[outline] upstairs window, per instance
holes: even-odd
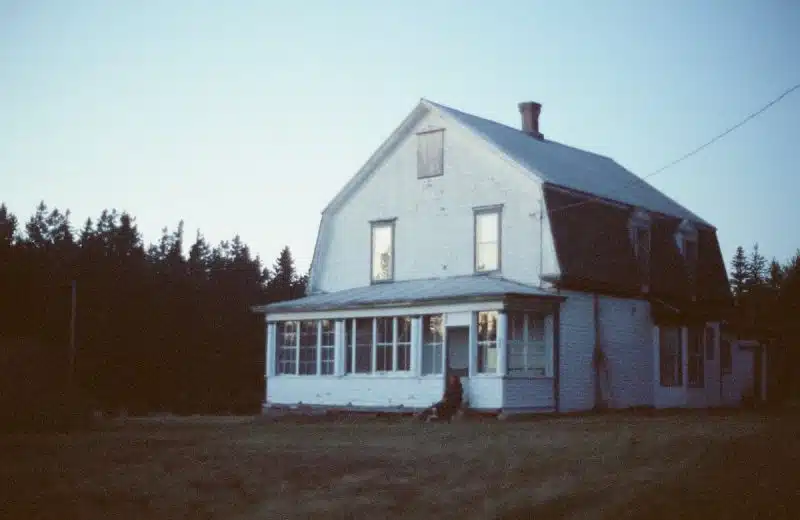
[[[371,237],[371,282],[383,282],[393,280],[394,274],[394,236],[395,224],[394,220],[372,222]]]
[[[443,164],[443,153],[444,129],[435,129],[417,133],[417,176],[419,179],[435,177],[443,175],[444,171]]]
[[[488,272],[499,271],[501,267],[501,210],[498,206],[491,208],[474,209],[474,266],[475,272]]]

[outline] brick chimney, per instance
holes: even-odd
[[[539,118],[542,106],[540,103],[530,101],[519,103],[519,108],[522,118],[522,131],[541,141],[544,137],[539,131]]]

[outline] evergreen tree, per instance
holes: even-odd
[[[5,204],[3,202],[0,206],[0,255],[4,251],[9,250],[15,242],[17,230],[17,219],[13,214],[9,212]]]
[[[301,295],[299,292],[299,281],[296,271],[293,258],[289,247],[285,246],[281,252],[273,267],[272,274],[268,287],[271,297],[276,301],[280,301],[293,299]]]
[[[747,262],[747,285],[751,287],[756,286],[760,286],[765,283],[767,275],[767,262],[765,257],[760,253],[758,244],[757,243],[753,245],[753,250]]]
[[[746,254],[744,249],[742,246],[738,246],[731,263],[730,282],[732,291],[737,302],[739,301],[745,290],[746,283],[748,278],[748,263]]]

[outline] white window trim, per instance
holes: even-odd
[[[538,378],[547,379],[553,377],[553,368],[554,364],[553,355],[553,350],[549,344],[547,331],[548,325],[548,316],[541,316],[542,332],[542,341],[531,341],[529,332],[531,312],[523,311],[516,311],[512,314],[518,314],[523,316],[523,328],[521,340],[507,340],[507,348],[508,352],[507,359],[511,358],[510,354],[512,347],[522,347],[525,366],[523,369],[512,369],[509,362],[507,373],[510,377],[523,378]],[[538,374],[534,372],[533,367],[527,366],[528,358],[528,350],[540,343],[544,348],[543,360],[544,362],[544,374]]]
[[[503,205],[492,205],[494,206],[473,207],[473,269],[474,273],[485,274],[498,273],[502,272],[502,246],[503,240],[502,236],[503,220]],[[497,266],[491,269],[478,269],[478,262],[479,249],[478,238],[478,222],[479,218],[490,215],[497,215],[497,238],[496,242]]]

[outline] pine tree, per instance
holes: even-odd
[[[299,280],[296,271],[293,258],[289,247],[285,246],[282,250],[278,258],[273,267],[273,274],[268,287],[271,297],[277,301],[288,300],[299,296],[297,284]]]
[[[17,218],[9,211],[4,203],[0,205],[0,250],[8,250],[15,243],[17,228]]]
[[[730,280],[731,288],[736,299],[738,301],[744,293],[747,279],[748,279],[748,263],[744,248],[742,246],[738,246],[735,254],[732,260],[731,265]]]
[[[766,258],[760,253],[758,244],[757,243],[753,245],[753,250],[747,262],[747,285],[751,287],[756,286],[760,286],[764,284],[766,280],[767,270],[767,265]]]

